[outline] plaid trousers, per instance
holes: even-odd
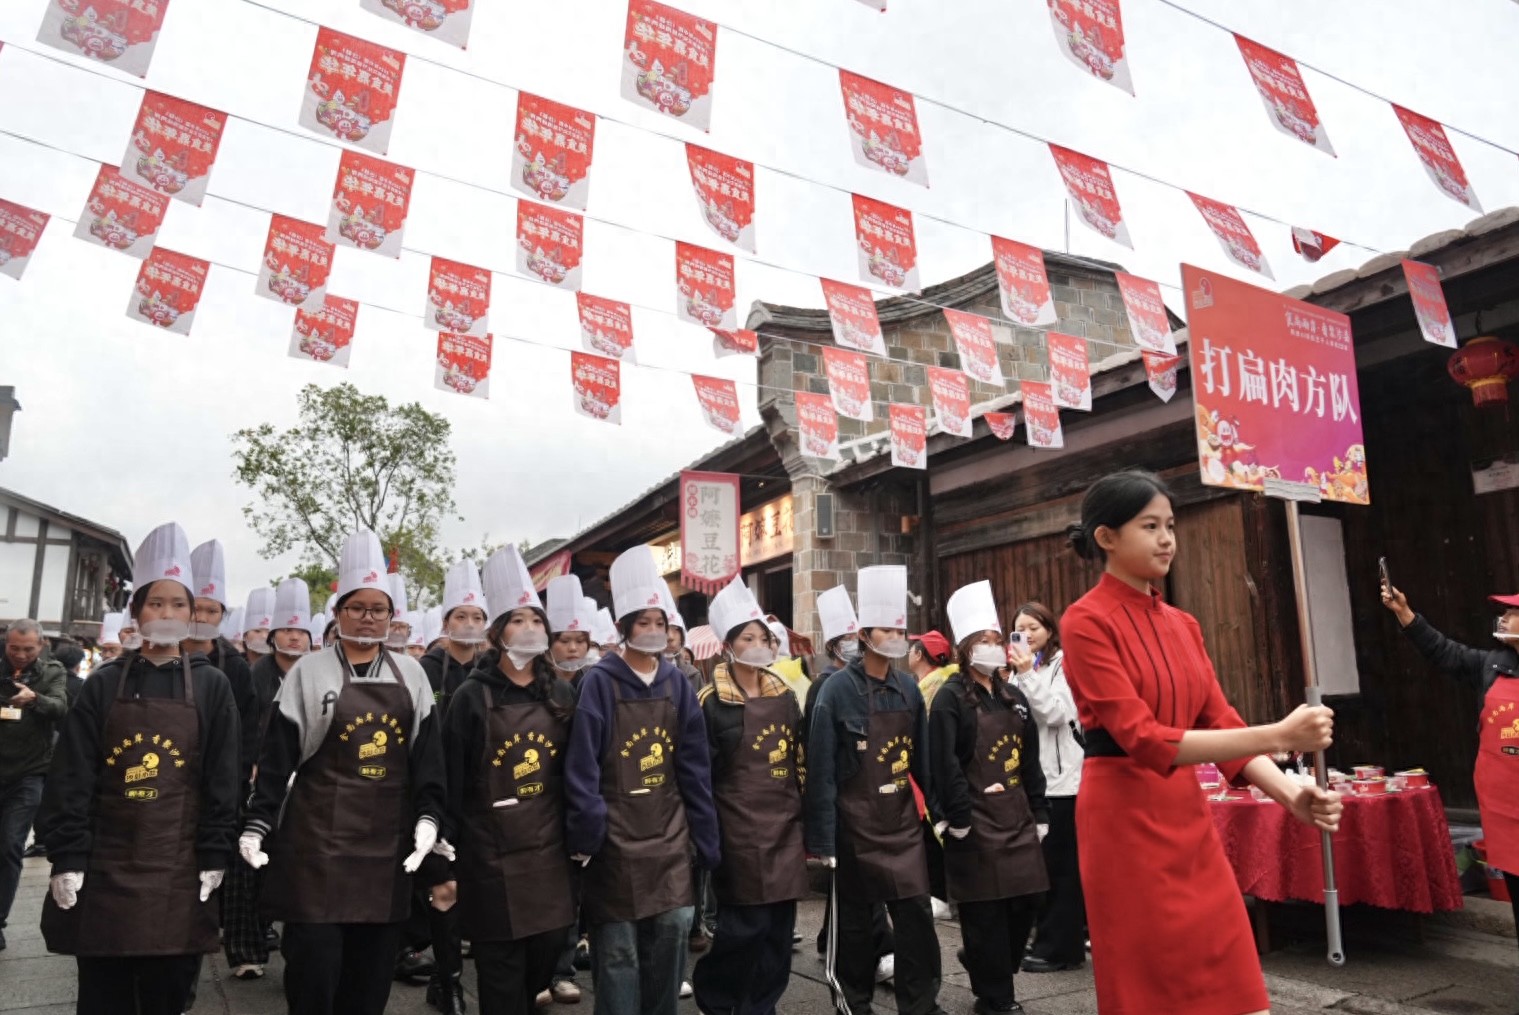
[[[269,961],[269,949],[265,938],[264,923],[259,914],[260,898],[265,872],[251,867],[240,857],[235,857],[231,863],[220,891],[222,911],[223,944],[228,963],[232,966],[247,964],[264,965]]]

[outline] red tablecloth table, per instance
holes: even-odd
[[[1439,791],[1433,786],[1376,796],[1346,796],[1341,828],[1334,838],[1335,867],[1341,905],[1365,904],[1423,914],[1462,908],[1463,903],[1449,832]],[[1324,886],[1319,831],[1296,821],[1282,806],[1246,797],[1242,800],[1209,801],[1215,825],[1242,893],[1275,903],[1291,900],[1322,903]]]

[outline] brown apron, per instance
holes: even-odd
[[[1020,772],[1025,734],[1031,732],[1028,724],[1015,709],[978,710],[973,757],[964,770],[972,802],[971,832],[962,840],[946,834],[943,840],[946,883],[950,899],[957,902],[995,901],[1044,892],[1048,885],[1041,847]],[[960,693],[959,688],[950,686],[939,693]],[[993,785],[1002,787],[1000,792],[984,792]]]
[[[713,890],[720,904],[728,905],[762,905],[801,899],[810,893],[802,831],[803,823],[802,795],[795,755],[796,703],[790,692],[780,696],[748,698],[744,705],[743,735],[732,762],[712,788],[721,830],[722,863],[713,874]]]
[[[341,647],[335,651],[344,672],[343,688],[336,701],[327,735],[315,754],[299,767],[274,837],[263,899],[268,918],[297,923],[328,924],[382,924],[402,921],[408,912],[410,879],[401,866],[412,847],[413,820],[409,781],[409,748],[414,712],[411,694],[390,652],[382,647],[371,668],[388,665],[395,682],[359,683]]]
[[[916,745],[914,741],[914,714],[910,711],[875,712],[873,688],[867,687],[868,714],[864,731],[850,730],[846,735],[865,747],[859,753],[860,767],[855,775],[837,788],[838,832],[837,880],[840,893],[853,902],[883,902],[929,894],[926,854],[909,777]]]
[[[481,782],[465,798],[456,865],[460,935],[469,941],[511,941],[553,930],[567,928],[575,919],[568,852],[564,840],[563,755],[568,735],[568,721],[554,718],[545,702],[494,706],[490,687],[476,680],[486,706],[486,733],[480,762]]]
[[[615,710],[609,746],[602,758],[601,792],[607,807],[607,831],[603,845],[584,871],[582,909],[588,924],[599,924],[634,921],[695,904],[687,821],[676,775],[676,752],[680,749],[676,706],[668,694],[646,699],[626,699],[614,677]]]
[[[103,763],[99,770],[92,817],[93,844],[76,906],[61,911],[49,896],[44,899],[41,927],[49,951],[91,957],[167,956],[212,952],[218,949],[217,901],[199,902],[200,882],[195,846],[201,805],[200,727],[189,656],[181,655],[182,698],[127,697],[127,678],[138,657],[128,652],[123,662],[118,693],[104,717],[101,739]]]

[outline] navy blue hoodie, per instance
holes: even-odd
[[[712,795],[710,761],[704,717],[689,681],[675,665],[661,658],[653,683],[647,686],[620,656],[608,656],[583,672],[565,765],[567,845],[572,854],[596,855],[606,838],[607,808],[601,792],[602,758],[609,750],[618,693],[625,699],[668,697],[674,699],[678,737],[674,769],[698,863],[707,870],[717,868],[720,858],[718,825]]]

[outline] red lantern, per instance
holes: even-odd
[[[1473,339],[1452,355],[1448,363],[1448,370],[1453,379],[1471,389],[1475,406],[1480,408],[1505,406],[1508,400],[1508,382],[1519,374],[1519,346],[1493,336],[1482,336]]]

